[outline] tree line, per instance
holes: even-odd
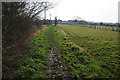
[[[52,2],[39,0],[39,2],[30,2],[26,1],[16,2],[2,2],[2,45],[3,61],[3,77],[10,73],[10,70],[14,70],[14,69],[18,68],[17,63],[15,63],[15,60],[19,58],[17,57],[12,57],[10,56],[14,56],[19,54],[21,55],[24,54],[28,53],[26,51],[25,53],[26,45],[26,40],[29,34],[30,34],[33,27],[33,25],[37,27],[41,26],[43,23],[39,15],[40,14],[45,10],[49,10],[49,9],[53,8],[53,4]],[[9,59],[8,57],[9,55]],[[12,75],[12,72],[11,73]]]

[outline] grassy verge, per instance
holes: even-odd
[[[47,29],[43,31],[39,34],[39,35],[32,39],[31,44],[29,46],[29,57],[24,60],[24,62],[22,62],[21,66],[18,72],[19,72],[19,77],[22,78],[46,78],[46,77],[47,62],[46,62],[47,60],[49,51],[49,47],[50,47],[47,39],[47,35],[46,37],[48,29]]]

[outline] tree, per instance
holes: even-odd
[[[26,1],[20,2],[3,2],[2,5],[2,30],[3,42],[4,48],[6,45],[6,47],[10,46],[18,40],[19,40],[20,37],[22,44],[23,37],[20,35],[24,35],[28,30],[29,32],[29,30],[34,23],[35,26],[35,23],[39,24],[39,22],[42,23],[38,20],[40,20],[37,16],[42,12],[45,10],[47,10],[53,8],[53,4],[50,2],[47,1],[43,2],[42,0],[38,2],[24,2]],[[25,40],[25,35],[24,38]]]
[[[75,21],[82,20],[82,18],[78,16],[74,16],[73,19]]]
[[[14,77],[13,74],[14,70],[17,70],[20,66],[16,61],[23,57],[23,55],[27,55],[28,48],[26,48],[27,44],[26,40],[29,35],[31,29],[33,29],[32,27],[33,25],[40,26],[41,22],[40,18],[37,16],[46,9],[47,10],[51,8],[52,8],[52,3],[45,1],[47,2],[43,2],[42,0],[39,1],[41,2],[24,2],[26,1],[20,2],[3,2],[2,5],[2,46],[3,50],[2,52],[3,60],[3,71],[2,69],[3,74],[3,78],[7,78],[12,77],[12,78]],[[9,74],[10,76],[6,75]],[[20,57],[21,55],[22,57]],[[44,4],[45,3],[47,4]]]
[[[100,22],[100,26],[103,26],[103,22]]]

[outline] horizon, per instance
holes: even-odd
[[[117,23],[120,21],[117,19],[120,19],[118,13],[118,2],[120,2],[120,0],[88,0],[90,1],[86,0],[43,0],[45,1],[49,1],[53,3],[54,5],[55,3],[54,8],[51,9],[47,11],[47,19],[50,19],[50,13],[51,15],[51,19],[54,19],[55,16],[57,16],[57,18],[62,20],[65,21],[70,20],[74,20],[72,19],[74,16],[78,16],[80,17],[84,20],[90,22],[98,22],[113,23]],[[39,0],[29,0],[35,2],[39,2]],[[42,15],[44,18],[44,11],[41,15],[40,13],[40,17]],[[4,1],[8,2],[6,0]],[[10,0],[13,1],[15,0]]]

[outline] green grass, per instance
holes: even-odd
[[[29,47],[29,55],[30,55],[27,59],[23,61],[21,67],[19,70],[20,77],[25,78],[46,78],[47,74],[46,69],[47,71],[48,66],[47,65],[48,55],[50,47],[50,46],[54,46],[58,47],[61,52],[61,54],[65,61],[67,68],[68,71],[71,76],[71,77],[75,77],[79,78],[83,77],[84,78],[114,78],[119,77],[120,72],[118,69],[119,65],[118,64],[119,60],[118,47],[118,33],[114,31],[103,30],[90,28],[82,26],[64,25],[59,25],[57,26],[53,26],[49,27],[45,30],[40,33],[39,35],[32,39],[32,41]],[[85,51],[80,52],[78,48],[73,46],[67,42],[71,41],[75,44],[85,49]],[[62,30],[66,33],[69,38],[67,40],[60,31]],[[53,39],[54,41],[54,42],[52,41]],[[50,35],[53,34],[52,36]]]
[[[119,56],[118,51],[118,33],[114,31],[109,31],[105,30],[95,29],[84,27],[79,26],[65,25],[59,25],[58,27],[54,28],[57,31],[61,29],[65,31],[70,38],[71,41],[85,49],[85,51],[83,52],[78,52],[77,49],[73,50],[72,51],[73,47],[70,47],[72,46],[66,43],[70,40],[64,40],[64,38],[60,33],[56,32],[55,31],[56,37],[56,41],[58,44],[58,45],[62,51],[63,52],[62,55],[64,58],[66,62],[68,69],[68,70],[73,77],[77,77],[94,78],[96,77],[101,78],[107,78],[114,77],[112,78],[118,77],[119,73],[118,68],[118,61],[119,63],[118,54]]]
[[[19,72],[20,76],[19,74],[19,77],[24,78],[46,78],[47,63],[46,60],[47,62],[49,50],[50,46],[47,39],[47,33],[49,29],[45,29],[47,30],[42,31],[39,35],[32,39],[31,44],[29,46],[29,57],[24,60],[24,62],[22,62],[21,66],[18,72]]]

